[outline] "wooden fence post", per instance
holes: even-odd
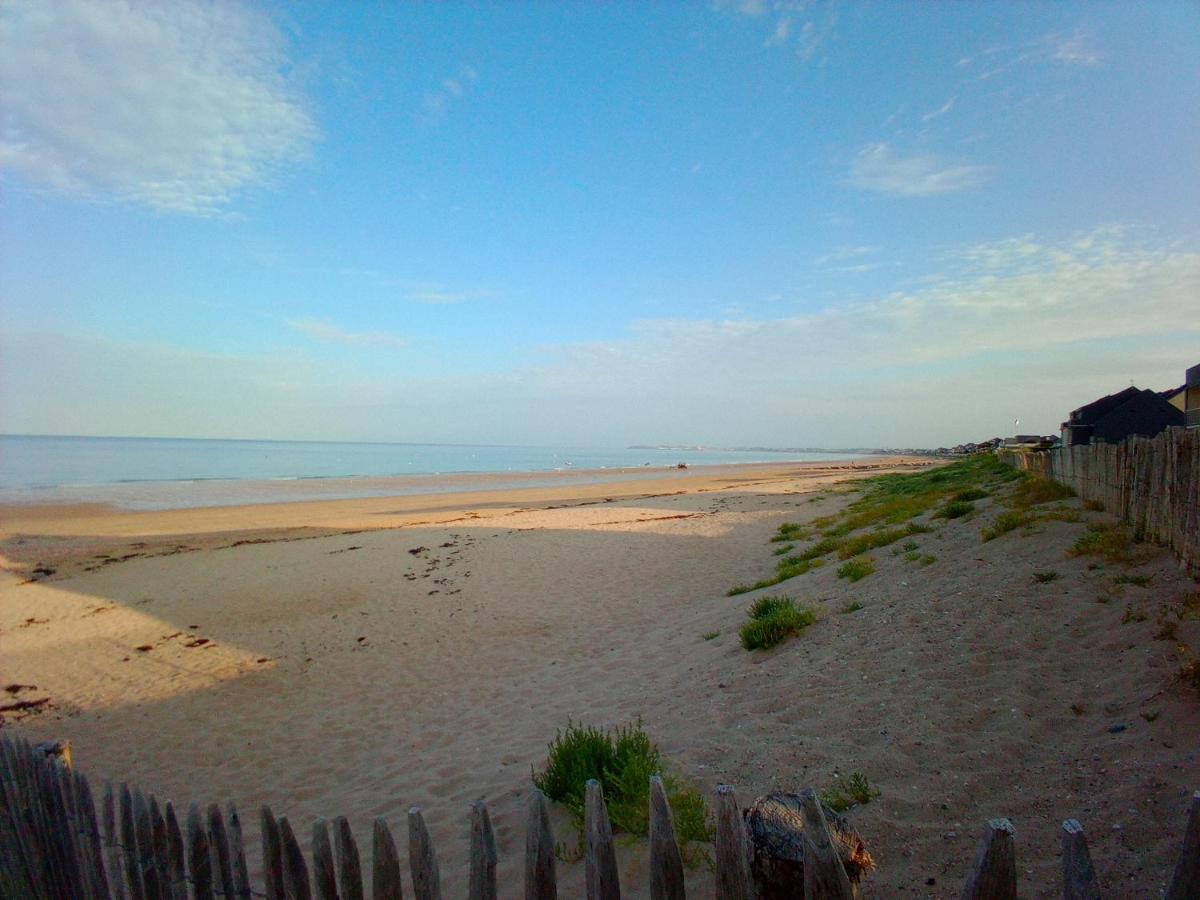
[[[749,900],[753,897],[750,882],[745,826],[732,786],[723,784],[716,787],[715,890],[717,900]]]
[[[240,816],[234,804],[230,801],[226,807],[226,821],[232,858],[232,865],[235,895],[241,900],[249,900],[252,896],[246,859]]]
[[[342,900],[363,900],[363,888],[360,859],[357,846],[347,819],[339,815],[333,821],[335,852],[340,893]]]
[[[525,854],[525,900],[556,900],[557,892],[554,844],[545,797],[539,789],[533,788],[530,794],[528,807]]]
[[[1164,900],[1183,900],[1200,896],[1200,791],[1193,793],[1182,849]]]
[[[649,817],[650,865],[650,893],[652,900],[685,900],[685,891],[682,860],[676,838],[671,811],[661,777],[655,775],[650,777]]]
[[[211,853],[206,829],[203,823],[198,803],[193,801],[189,805],[187,819],[187,861],[194,894],[195,900],[213,900]]]
[[[308,870],[303,853],[286,816],[281,816],[278,820],[278,825],[283,864],[283,889],[285,900],[312,900]]]
[[[265,892],[268,900],[283,900],[284,882],[283,877],[282,844],[277,821],[269,806],[263,806],[260,811],[260,832],[263,864]]]
[[[172,900],[188,900],[188,888],[186,873],[183,838],[172,802],[168,801],[165,807],[165,821],[167,848],[167,861]]]
[[[854,893],[838,852],[832,841],[821,805],[815,791],[810,788],[800,792],[800,810],[803,821],[803,833],[805,846],[803,870],[804,874],[804,895],[807,900],[852,900]]]
[[[83,844],[87,859],[87,867],[92,895],[100,900],[108,900],[110,893],[104,864],[100,833],[93,796],[87,777],[81,772],[75,772],[73,776],[77,798],[77,807],[80,817],[80,825],[84,837]]]
[[[316,900],[339,900],[332,849],[325,819],[317,818],[313,824],[312,843],[313,877]]]
[[[372,890],[373,900],[403,900],[402,882],[398,855],[394,840],[384,818],[378,816],[373,823],[372,862]]]
[[[469,900],[497,900],[497,878],[496,873],[497,855],[494,835],[487,807],[483,800],[480,799],[471,804],[471,830],[469,887],[468,894]]]
[[[143,884],[137,856],[138,850],[135,827],[133,800],[128,784],[123,782],[120,786],[120,836],[124,860],[124,871],[132,900],[144,900]]]
[[[962,900],[1016,900],[1016,872],[1013,825],[1006,819],[993,819],[987,823],[984,834],[980,842],[962,894]]]
[[[1062,826],[1063,890],[1064,900],[1099,900],[1101,895],[1096,883],[1095,874],[1082,827],[1076,819],[1067,819]]]
[[[419,808],[413,807],[408,811],[410,872],[413,881],[415,900],[441,900],[439,867],[433,844]]]
[[[211,803],[207,809],[207,828],[210,850],[214,864],[213,869],[215,876],[216,892],[227,898],[234,896],[234,885],[231,856],[226,828],[220,808],[217,803]]]
[[[586,783],[585,812],[584,828],[585,832],[586,895],[589,900],[620,900],[620,887],[611,826],[600,782],[590,778]]]

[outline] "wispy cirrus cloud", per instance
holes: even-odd
[[[316,341],[361,348],[370,347],[381,347],[402,348],[408,346],[408,340],[403,337],[384,332],[373,331],[369,332],[349,332],[324,320],[309,318],[287,320],[288,327]]]
[[[478,78],[478,72],[471,66],[462,66],[454,76],[443,78],[436,89],[427,92],[423,95],[421,113],[425,121],[431,123],[440,122],[448,113],[452,105],[464,97],[470,87]]]
[[[747,17],[769,19],[771,23],[771,31],[764,40],[764,47],[792,46],[799,57],[806,61],[812,60],[832,35],[837,24],[837,15],[831,3],[815,3],[804,0],[742,0],[736,3],[717,2],[713,5],[720,10],[732,8],[736,13]]]
[[[244,190],[273,182],[283,169],[306,158],[318,131],[294,74],[287,41],[266,14],[232,0],[119,3],[99,3],[86,0],[13,0],[0,6],[0,104],[6,112],[0,136],[0,167],[37,186],[79,197],[133,202],[161,212],[209,215],[222,211]]]
[[[1046,64],[1059,63],[1076,66],[1097,67],[1103,63],[1103,54],[1096,46],[1090,33],[1082,28],[1077,28],[1069,33],[1051,32],[1018,46],[1000,45],[990,46],[975,56],[964,56],[956,63],[959,68],[967,68],[979,62],[983,70],[974,77],[985,81],[993,79],[1016,66],[1031,64]]]
[[[945,115],[952,110],[957,100],[957,96],[953,96],[946,101],[942,106],[921,116],[923,122],[927,122],[932,121]]]
[[[858,188],[896,196],[913,197],[947,194],[971,188],[985,181],[990,174],[990,168],[985,166],[951,161],[933,154],[899,155],[885,141],[864,146],[850,164],[848,183]]]

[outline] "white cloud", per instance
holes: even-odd
[[[1054,35],[1049,38],[1053,48],[1053,59],[1071,64],[1092,67],[1099,65],[1102,60],[1102,55],[1091,46],[1087,34],[1081,29],[1077,29],[1070,35],[1065,37]]]
[[[470,66],[463,66],[456,75],[442,79],[437,89],[427,92],[422,98],[422,111],[424,119],[430,123],[440,122],[446,115],[453,103],[464,97],[469,86],[477,80],[478,72]]]
[[[348,332],[328,322],[309,318],[288,320],[288,326],[314,340],[354,347],[386,347],[399,348],[407,346],[408,341],[402,337],[383,332]]]
[[[788,40],[793,22],[792,18],[784,17],[777,21],[775,29],[764,43],[764,46],[774,46],[785,43]]]
[[[1031,431],[1052,432],[1069,410],[1129,384],[1162,389],[1180,384],[1185,367],[1195,364],[1200,322],[1192,313],[1200,287],[1200,248],[1193,243],[1150,242],[1129,229],[1105,228],[1062,240],[1024,234],[951,252],[943,271],[919,288],[791,316],[717,321],[663,320],[636,323],[625,338],[548,347],[545,364],[470,374],[415,373],[406,354],[391,354],[388,373],[347,358],[311,359],[299,353],[250,359],[80,336],[0,333],[0,406],[6,431],[108,433],[602,445],[658,442],[811,446],[935,446],[1008,433],[1016,417]]]
[[[89,0],[13,0],[0,7],[0,104],[6,112],[0,139],[0,168],[17,173],[34,184],[78,196],[133,201],[160,211],[210,215],[224,209],[245,189],[271,182],[282,168],[305,158],[318,132],[291,72],[286,41],[265,14],[230,2],[96,2]]]
[[[922,121],[927,122],[938,118],[946,114],[954,107],[957,97],[955,96],[950,98],[940,107],[936,110],[927,113],[922,116]]]
[[[850,164],[849,183],[863,189],[900,196],[929,196],[950,193],[976,186],[988,177],[990,169],[984,166],[962,163],[955,163],[934,155],[897,156],[887,143],[881,142],[865,146]]]

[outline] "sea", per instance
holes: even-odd
[[[853,458],[853,453],[689,448],[601,448],[493,445],[0,435],[0,505],[103,503],[130,509],[159,509],[450,492],[539,486],[566,481],[585,483],[658,477],[681,462],[689,467],[735,463],[830,460]]]

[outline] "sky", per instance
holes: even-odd
[[[1162,390],[1180,385],[1200,351],[1200,4],[823,2],[399,4],[379,3],[0,0],[0,433],[618,446],[651,443],[726,446],[922,447],[1021,433],[1054,433],[1070,409],[1132,384]]]

